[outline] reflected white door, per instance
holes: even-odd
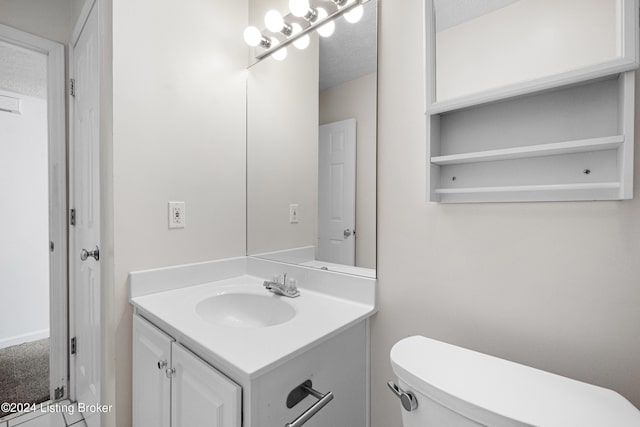
[[[355,265],[355,219],[356,197],[356,119],[349,119],[320,126],[319,130],[318,209],[318,251],[316,255],[318,260],[346,265]]]
[[[71,206],[75,211],[75,227],[71,227],[72,245],[70,254],[73,278],[73,316],[74,335],[76,339],[76,352],[73,356],[75,397],[78,401],[87,405],[99,404],[101,397],[101,296],[99,255],[90,256],[81,258],[81,250],[94,251],[100,246],[100,188],[99,147],[99,40],[97,8],[94,6],[88,17],[77,41],[73,46],[72,76],[75,80],[75,96],[73,100],[73,131],[71,192],[72,198]],[[84,414],[88,427],[100,427],[100,414],[88,412]]]

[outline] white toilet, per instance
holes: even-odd
[[[390,353],[392,368],[398,379],[398,384],[388,383],[394,393],[402,399],[403,427],[457,427],[478,426],[505,427],[524,426],[559,427],[640,427],[640,411],[619,394],[610,390],[427,338],[414,335],[395,344]]]

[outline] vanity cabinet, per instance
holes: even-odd
[[[133,325],[133,427],[205,427],[241,427],[241,387],[179,344],[172,338],[139,316],[134,314]]]
[[[133,427],[280,427],[292,422],[308,411],[319,399],[309,393],[292,405],[288,404],[290,395],[303,384],[309,382],[312,388],[322,394],[332,393],[334,397],[305,423],[305,427],[323,427],[336,426],[369,427],[368,354],[368,326],[366,322],[360,322],[275,366],[263,373],[250,377],[243,376],[233,371],[219,371],[212,366],[220,367],[209,351],[187,341],[183,344],[193,349],[197,355],[183,347],[182,334],[159,320],[152,318],[153,324],[136,313],[133,319]],[[173,336],[180,337],[177,341],[154,324],[159,325]]]

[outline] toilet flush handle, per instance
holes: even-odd
[[[398,386],[391,381],[390,380],[387,384],[390,389],[400,400],[402,405],[405,410],[410,412],[418,408],[418,402],[414,394],[410,392],[405,392]]]

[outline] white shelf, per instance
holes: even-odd
[[[576,86],[564,86],[542,93],[479,105],[474,108],[427,115],[428,156],[428,196],[431,201],[443,203],[522,202],[600,200],[623,200],[633,198],[633,159],[635,115],[635,72],[626,72],[609,79],[603,79]]]
[[[511,186],[487,187],[446,188],[439,188],[435,190],[437,194],[445,195],[446,194],[461,194],[494,193],[519,192],[559,191],[594,190],[620,189],[620,182],[596,182],[598,183],[574,184],[533,185]]]
[[[487,105],[493,102],[497,102],[540,94],[562,88],[585,84],[602,79],[615,78],[621,73],[637,69],[638,65],[635,60],[623,59],[617,59],[598,65],[592,66],[582,70],[575,70],[526,82],[514,84],[469,95],[442,101],[436,101],[427,107],[427,114],[441,114],[477,106]]]
[[[616,136],[578,140],[510,148],[450,155],[431,157],[431,163],[438,165],[446,165],[493,161],[547,156],[565,154],[616,149],[624,143],[624,135],[616,135]]]

